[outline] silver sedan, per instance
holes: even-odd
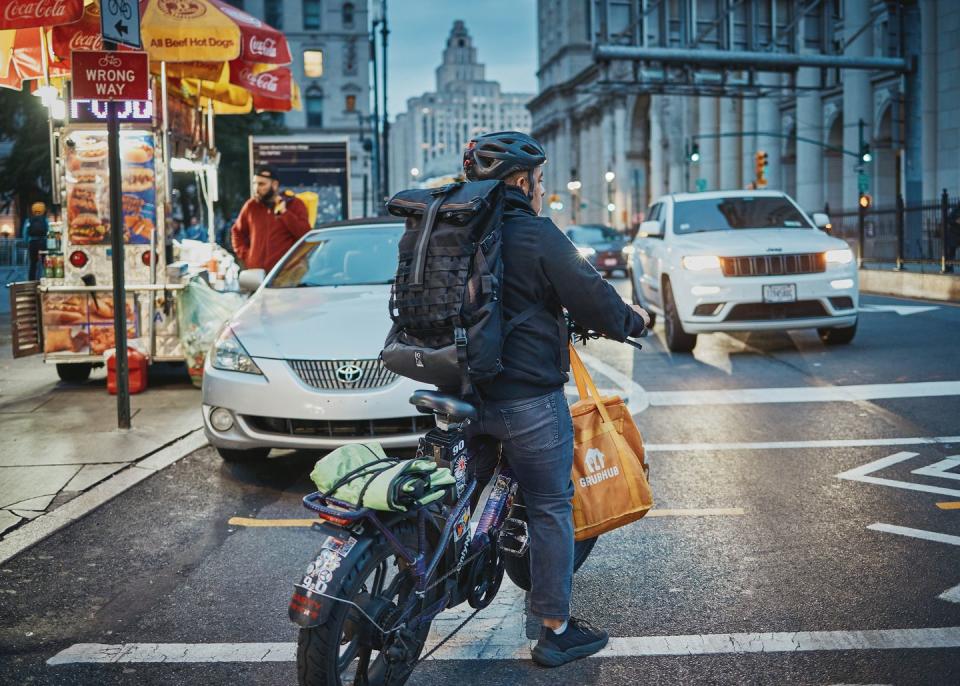
[[[384,368],[378,357],[390,325],[388,310],[390,286],[396,267],[397,244],[404,228],[401,223],[366,219],[346,222],[312,231],[295,244],[262,283],[246,305],[227,324],[206,361],[203,383],[203,416],[207,438],[227,461],[265,458],[272,448],[308,448],[331,449],[347,443],[374,440],[389,448],[416,446],[419,436],[433,425],[431,417],[417,412],[407,399],[422,384],[400,377]]]

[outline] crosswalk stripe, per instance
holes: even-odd
[[[805,631],[626,637],[612,637],[607,647],[592,657],[605,658],[666,655],[677,656],[790,652],[928,649],[960,648],[960,627],[835,631]],[[226,663],[289,662],[295,660],[296,643],[137,643],[115,644],[80,643],[72,645],[48,659],[47,665],[139,663]],[[445,645],[432,656],[432,660],[454,660],[529,659],[529,642],[518,635],[512,644],[485,645],[483,641],[472,641],[468,644]]]

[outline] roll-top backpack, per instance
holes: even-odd
[[[397,271],[390,298],[390,314],[393,324],[381,355],[385,367],[401,376],[467,394],[474,384],[492,379],[502,371],[501,354],[504,339],[516,325],[533,315],[539,306],[513,317],[505,324],[501,305],[503,274],[501,229],[504,203],[504,184],[499,180],[454,183],[437,189],[413,189],[399,192],[386,204],[390,214],[406,218],[406,229],[399,242]]]
[[[48,233],[47,222],[43,216],[31,216],[28,221],[28,237],[31,239],[39,239],[46,238]]]

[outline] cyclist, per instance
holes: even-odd
[[[507,131],[482,135],[468,142],[463,159],[464,173],[469,180],[501,179],[507,186],[502,234],[504,274],[502,303],[505,315],[524,313],[503,344],[503,372],[492,381],[478,387],[480,419],[470,430],[479,437],[490,436],[482,461],[491,468],[496,459],[495,444],[502,444],[502,454],[517,477],[526,504],[530,533],[531,583],[531,611],[542,619],[542,628],[532,655],[537,664],[553,667],[597,652],[607,644],[609,634],[569,615],[574,551],[571,474],[574,449],[573,424],[563,388],[568,379],[567,333],[563,307],[579,324],[619,341],[642,334],[650,316],[639,306],[627,306],[613,287],[580,255],[577,249],[549,218],[539,217],[544,195],[542,167],[547,158],[541,145],[529,135]]]

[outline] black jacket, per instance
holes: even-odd
[[[503,306],[506,320],[541,302],[543,307],[513,329],[504,341],[502,360],[504,371],[491,382],[481,385],[481,395],[496,400],[515,399],[542,395],[563,386],[567,382],[566,331],[560,323],[562,308],[566,308],[577,323],[617,340],[642,334],[643,320],[579,253],[573,244],[550,219],[536,215],[524,193],[512,185],[507,189],[502,238],[504,267]]]

